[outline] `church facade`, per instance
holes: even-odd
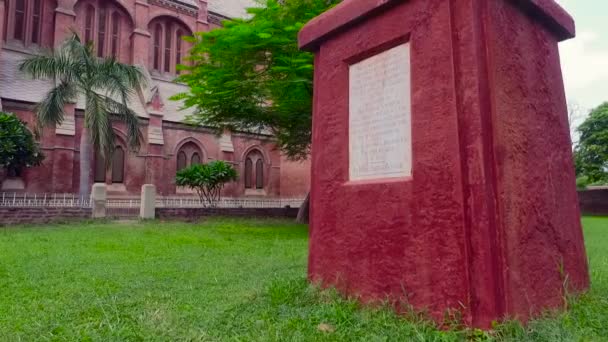
[[[118,121],[113,126],[117,139],[111,168],[106,169],[99,155],[91,157],[91,182],[107,183],[110,195],[125,196],[139,194],[142,184],[155,184],[159,195],[190,195],[189,190],[176,187],[174,179],[177,170],[193,164],[217,160],[224,160],[232,163],[239,173],[239,181],[226,187],[225,196],[286,197],[304,197],[309,189],[309,162],[291,162],[277,150],[272,135],[240,132],[226,132],[218,136],[212,129],[187,125],[182,121],[192,111],[182,109],[181,103],[170,100],[171,96],[186,91],[187,87],[173,81],[179,72],[176,67],[186,56],[189,46],[181,37],[219,27],[222,20],[246,15],[244,8],[253,4],[248,0],[0,0],[0,27],[3,31],[0,53],[0,95],[2,111],[13,113],[33,127],[35,105],[44,98],[53,85],[52,81],[33,80],[19,72],[18,65],[25,58],[42,50],[57,47],[74,29],[85,40],[93,43],[99,57],[114,57],[121,62],[141,66],[148,79],[146,89],[140,89],[129,105],[140,117],[142,132],[145,140],[140,150],[135,152],[128,150],[124,126]],[[12,186],[1,191],[19,190],[34,193],[74,193],[78,191],[80,134],[83,126],[84,102],[80,100],[64,109],[67,116],[60,126],[45,129],[41,138],[41,146],[46,158],[43,165],[26,170],[20,175],[21,189],[14,189],[16,182],[3,182]],[[8,175],[0,174],[0,180],[6,179]]]

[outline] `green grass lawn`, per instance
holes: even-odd
[[[572,302],[569,312],[535,320],[525,329],[514,323],[502,325],[490,334],[463,330],[442,331],[416,315],[396,316],[390,310],[362,308],[355,303],[343,300],[330,291],[320,291],[307,285],[305,278],[307,253],[307,227],[286,221],[214,219],[199,224],[148,222],[144,223],[78,224],[20,228],[0,228],[0,341],[313,341],[317,340],[340,341],[459,341],[474,340],[527,341],[608,341],[608,218],[584,218],[587,247],[592,270],[593,286],[590,292]]]

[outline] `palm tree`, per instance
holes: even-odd
[[[20,70],[36,79],[53,79],[56,85],[36,107],[35,112],[39,129],[46,126],[60,125],[64,119],[65,113],[64,109],[66,104],[75,103],[79,98],[85,101],[84,122],[80,143],[80,177],[79,192],[81,196],[88,196],[91,188],[90,178],[93,148],[103,156],[109,165],[115,146],[115,136],[112,127],[113,116],[125,123],[128,136],[128,144],[133,151],[140,147],[142,135],[139,129],[139,119],[135,112],[128,107],[129,98],[146,83],[143,72],[137,67],[120,63],[113,58],[103,59],[97,57],[92,43],[83,43],[77,34],[73,33],[69,38],[64,41],[61,47],[53,52],[34,56],[23,61],[20,65]]]

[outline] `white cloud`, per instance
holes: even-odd
[[[560,51],[564,76],[567,88],[573,92],[577,92],[587,87],[600,80],[608,79],[608,50],[603,50],[594,46],[599,39],[598,35],[593,32],[586,31],[579,34],[575,39],[561,43],[560,47]]]

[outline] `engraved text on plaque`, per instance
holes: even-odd
[[[350,66],[349,85],[349,140],[350,180],[355,181],[388,178],[395,178],[411,176],[412,168],[411,113],[411,100],[410,53],[409,44],[403,44],[364,60]]]

